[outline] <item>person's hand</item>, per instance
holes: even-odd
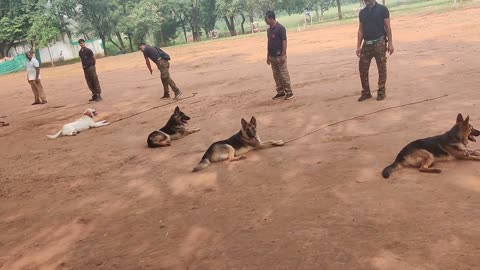
[[[41,82],[40,81],[38,78],[34,81],[37,83]]]
[[[270,58],[268,56],[266,61],[267,63],[267,65],[269,65],[271,64]]]
[[[389,52],[390,55],[392,55],[394,51],[394,47],[392,43],[388,43],[387,52]]]
[[[357,57],[360,57],[361,55],[361,47],[357,47],[356,52]]]
[[[287,56],[286,55],[282,55],[280,58],[280,63],[283,64],[287,61]]]

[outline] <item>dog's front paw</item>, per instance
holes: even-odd
[[[193,132],[197,132],[201,130],[200,128],[194,128],[190,131],[193,133]]]
[[[279,140],[273,143],[275,144],[273,145],[278,146],[284,146],[285,144],[286,143],[282,140]]]
[[[246,156],[237,156],[239,157],[235,157],[229,161],[232,161],[230,162],[237,161],[243,160],[247,158]]]

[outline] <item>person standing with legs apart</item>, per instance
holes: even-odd
[[[102,100],[101,93],[101,89],[96,71],[96,61],[95,56],[92,50],[86,47],[84,39],[79,39],[79,43],[81,48],[79,52],[79,55],[81,59],[85,77],[87,84],[89,88],[92,93],[92,98],[88,101],[97,101],[97,102]]]
[[[360,11],[359,18],[360,22],[358,32],[357,46],[356,53],[359,58],[359,69],[362,88],[362,94],[358,101],[363,101],[372,97],[369,84],[369,69],[372,58],[375,58],[379,74],[377,100],[380,101],[386,98],[386,92],[387,68],[386,64],[387,60],[386,51],[391,55],[394,51],[389,12],[388,8],[380,4],[376,3],[376,0],[364,0],[366,7]]]
[[[170,62],[170,56],[162,50],[156,47],[152,47],[142,42],[138,47],[143,53],[146,61],[146,64],[151,74],[153,71],[150,64],[150,60],[156,63],[157,67],[160,71],[161,79],[163,85],[164,91],[164,95],[161,99],[170,98],[169,87],[171,87],[175,95],[173,99],[178,99],[182,93],[176,85],[170,76],[169,72]]]
[[[40,80],[40,68],[38,60],[35,58],[33,58],[32,52],[28,52],[25,54],[28,60],[27,67],[27,80],[30,85],[31,85],[32,91],[34,95],[34,101],[32,105],[42,104],[46,104],[47,102],[46,96],[43,89],[43,86]]]
[[[269,27],[267,31],[268,42],[267,59],[267,64],[271,65],[276,86],[277,93],[272,99],[278,99],[283,98],[286,100],[292,99],[294,95],[291,88],[290,78],[287,66],[287,57],[286,53],[287,47],[287,43],[286,28],[276,21],[275,13],[272,11],[267,11],[265,17],[265,21]]]

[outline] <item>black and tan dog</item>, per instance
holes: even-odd
[[[241,155],[255,149],[260,149],[278,146],[282,146],[285,144],[282,140],[274,141],[268,141],[262,142],[257,134],[256,129],[257,126],[255,117],[251,117],[250,123],[243,119],[241,121],[242,128],[239,132],[228,139],[213,143],[208,149],[197,166],[193,169],[193,173],[206,168],[213,162],[228,160],[233,161],[244,159],[247,157]]]
[[[457,117],[456,124],[448,131],[444,134],[414,141],[410,143],[401,150],[393,163],[385,168],[382,174],[384,178],[388,178],[392,172],[397,170],[402,166],[409,166],[419,168],[420,172],[433,173],[441,173],[441,169],[429,168],[435,161],[444,161],[456,159],[467,160],[473,160],[480,161],[480,151],[467,150],[468,141],[476,141],[475,137],[480,136],[480,131],[476,130],[469,122],[469,115],[465,120],[460,113]]]
[[[191,118],[181,111],[177,105],[174,112],[168,121],[165,126],[160,129],[149,134],[147,141],[148,147],[154,148],[158,147],[169,146],[171,145],[171,140],[177,140],[182,138],[192,133],[200,131],[199,127],[188,130],[185,126]]]

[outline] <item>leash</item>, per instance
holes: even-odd
[[[430,98],[414,102],[404,104],[395,106],[389,107],[372,112],[356,116],[346,119],[329,124],[309,132],[303,135],[289,140],[285,142],[285,144],[293,142],[301,139],[330,127],[346,122],[347,122],[358,119],[359,118],[371,115],[382,112],[399,108],[418,104],[427,102],[447,97],[448,95],[449,94],[444,94],[444,95],[432,98]]]
[[[125,120],[133,117],[144,113],[158,108],[167,106],[175,103],[181,100],[189,99],[195,97],[197,94],[195,91],[192,95],[182,98],[177,99],[171,102],[159,105],[142,111],[132,114],[128,116],[117,119],[110,122],[111,124]]]

